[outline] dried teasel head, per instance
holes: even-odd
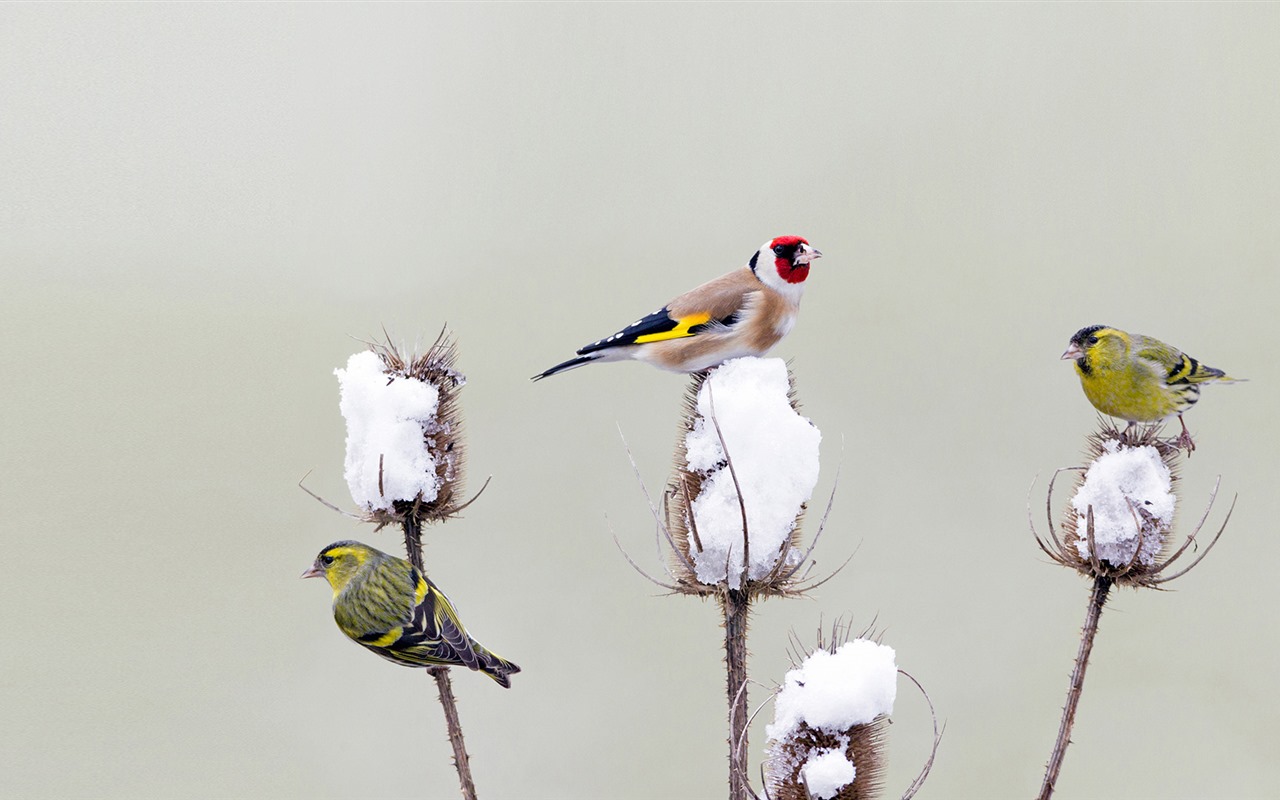
[[[775,719],[767,728],[768,741],[765,768],[768,796],[774,800],[865,800],[879,795],[883,782],[886,728],[896,696],[897,669],[894,650],[866,637],[842,642],[838,625],[829,645],[818,644],[816,650],[803,656],[786,677],[775,698]]]
[[[369,351],[352,356],[346,368],[337,370],[342,394],[341,407],[348,431],[345,477],[364,519],[382,526],[410,521],[418,525],[450,519],[469,503],[461,501],[464,475],[465,450],[458,392],[466,378],[454,368],[458,348],[445,329],[422,355],[407,354],[389,341],[369,344]]]
[[[798,412],[793,377],[781,360],[749,357],[731,360],[706,372],[692,374],[684,402],[682,419],[674,456],[674,471],[665,493],[665,526],[673,548],[671,572],[680,593],[718,596],[730,590],[757,596],[797,594],[807,553],[800,550],[800,523],[818,476],[820,431]]]
[[[1072,498],[1064,513],[1061,538],[1054,527],[1050,507],[1054,484],[1051,480],[1045,505],[1049,515],[1050,541],[1035,538],[1050,558],[1091,578],[1103,578],[1120,585],[1156,587],[1190,570],[1205,556],[1225,528],[1226,520],[1208,547],[1186,568],[1171,574],[1168,569],[1193,544],[1213,505],[1217,486],[1201,521],[1183,543],[1174,550],[1173,526],[1177,503],[1178,468],[1181,450],[1160,436],[1160,425],[1133,426],[1122,431],[1105,419],[1087,441],[1087,466],[1060,470],[1078,473]]]

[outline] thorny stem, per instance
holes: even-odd
[[[1046,772],[1038,800],[1049,800],[1055,789],[1074,723],[1077,708],[1082,692],[1084,678],[1103,607],[1113,582],[1112,577],[1096,576],[1081,636],[1080,645],[1071,676],[1069,689],[1058,734]]]
[[[440,702],[445,712],[450,742],[453,749],[455,766],[459,775],[462,797],[466,800],[476,800],[477,796],[475,785],[471,773],[468,754],[466,751],[455,698],[452,690],[448,667],[438,666],[427,669],[436,682]]]
[[[727,673],[727,694],[729,705],[729,800],[748,800],[750,795],[745,762],[747,746],[748,701],[746,688],[747,680],[747,655],[746,640],[749,609],[749,598],[746,592],[730,588],[721,598],[724,615],[725,639],[725,657]]]
[[[476,790],[465,745],[455,697],[452,690],[448,667],[437,666],[426,669],[435,681],[447,725],[448,737],[452,746],[455,766],[458,773],[463,800],[477,800]],[[421,572],[425,574],[422,551],[421,524],[415,513],[406,514],[402,523],[405,547],[410,562]]]
[[[425,573],[422,551],[421,523],[417,518],[416,514],[408,514],[403,521],[404,543],[408,559],[415,568],[421,573]]]

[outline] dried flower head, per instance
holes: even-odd
[[[353,354],[345,369],[335,370],[341,386],[341,408],[348,430],[345,474],[354,499],[365,519],[381,526],[412,521],[418,525],[442,521],[456,515],[467,503],[461,502],[464,470],[464,446],[457,392],[465,383],[465,377],[453,367],[458,351],[445,329],[425,353],[406,356],[393,343],[370,343],[368,352]]]
[[[1186,568],[1174,574],[1165,574],[1168,567],[1184,554],[1198,534],[1210,510],[1184,543],[1171,554],[1177,495],[1179,448],[1160,437],[1160,425],[1133,426],[1122,431],[1105,419],[1087,441],[1088,466],[1062,469],[1079,473],[1062,525],[1062,537],[1058,536],[1049,510],[1050,542],[1035,536],[1039,545],[1053,560],[1092,578],[1105,578],[1121,585],[1156,587],[1190,570],[1205,556],[1222,532],[1221,528],[1207,548]],[[1047,509],[1052,499],[1054,483],[1051,479],[1046,500]],[[1209,503],[1210,509],[1217,490],[1216,486]]]
[[[882,786],[886,725],[896,697],[897,668],[893,649],[866,638],[842,642],[838,628],[830,643],[806,654],[786,676],[776,696],[774,722],[767,727],[768,741],[765,766],[768,796],[774,800],[865,800],[878,794]]]
[[[798,413],[793,377],[780,359],[741,358],[691,377],[675,453],[675,471],[665,494],[665,525],[673,547],[672,572],[681,593],[708,595],[737,590],[749,596],[783,595],[799,591],[797,576],[808,554],[800,552],[800,522],[818,477],[820,431]]]

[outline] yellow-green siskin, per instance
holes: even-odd
[[[448,598],[409,562],[355,541],[340,541],[323,548],[312,566],[301,577],[325,577],[332,587],[334,596],[333,611],[338,626],[349,638],[387,659],[405,666],[420,667],[459,665],[483,672],[505,688],[510,686],[509,676],[520,671],[518,666],[493,654],[467,634]]]
[[[1072,338],[1061,359],[1073,359],[1086,397],[1098,411],[1131,423],[1159,421],[1177,415],[1183,430],[1177,442],[1190,452],[1194,445],[1181,415],[1200,399],[1200,384],[1215,381],[1230,382],[1235,380],[1220,370],[1209,367],[1173,347],[1153,338],[1105,326],[1090,326],[1081,329]]]

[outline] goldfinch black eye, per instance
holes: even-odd
[[[327,555],[322,555],[319,559],[322,565],[327,566],[325,567],[332,565],[334,561],[334,557]]]
[[[786,247],[782,245],[777,245],[772,248],[773,253],[780,258],[784,255]]]

